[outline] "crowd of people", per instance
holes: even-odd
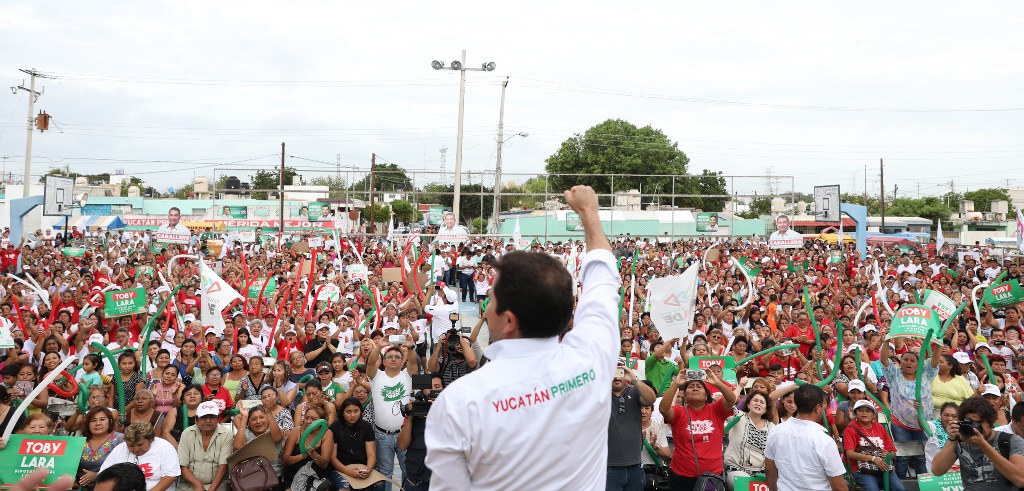
[[[0,426],[24,435],[71,434],[87,437],[75,483],[89,490],[111,465],[131,461],[145,472],[146,489],[227,490],[228,456],[260,437],[272,441],[277,457],[270,460],[281,490],[364,488],[369,482],[388,489],[398,463],[404,490],[427,489],[438,482],[431,470],[449,469],[459,451],[450,440],[479,438],[475,425],[496,424],[490,414],[515,414],[512,432],[582,418],[593,433],[594,417],[565,408],[555,419],[530,412],[558,396],[541,391],[490,400],[492,393],[468,387],[474,371],[510,386],[521,380],[505,373],[531,369],[515,356],[543,354],[569,371],[579,353],[547,351],[548,345],[511,342],[541,336],[526,329],[541,324],[565,344],[584,346],[601,336],[585,331],[584,308],[610,310],[608,298],[584,300],[600,276],[592,241],[535,241],[525,248],[549,262],[513,260],[521,246],[502,237],[473,236],[460,243],[431,242],[429,237],[334,236],[330,233],[256,234],[256,241],[242,242],[234,232],[193,231],[189,244],[158,244],[146,232],[75,232],[68,236],[37,231],[30,241],[11,242],[6,233],[0,264],[0,324],[11,333],[15,346],[1,350]],[[1020,279],[1020,266],[975,246],[955,255],[927,244],[909,251],[892,246],[873,246],[863,260],[852,246],[807,240],[801,249],[773,249],[760,237],[646,237],[610,236],[607,263],[615,289],[618,346],[595,347],[618,352],[617,367],[552,385],[550,392],[563,394],[593,381],[611,381],[606,453],[586,454],[606,471],[606,489],[698,489],[715,476],[731,490],[739,478],[766,479],[771,489],[844,489],[851,482],[866,490],[903,489],[900,479],[959,470],[966,488],[1000,490],[1024,486],[1024,408],[1017,378],[1024,363],[1024,326],[1018,306],[974,311],[971,289],[1004,273],[1006,279]],[[692,330],[666,340],[650,313],[650,281],[700,267]],[[917,338],[888,336],[893,313],[929,289],[968,305],[930,347]],[[226,327],[204,320],[204,286],[197,261],[173,256],[196,254],[244,298],[218,314]],[[144,289],[144,311],[115,317],[104,315],[103,289]],[[532,281],[565,290],[570,297],[516,302],[508,291],[527,297]],[[461,302],[476,302],[480,320],[462,332],[454,329]],[[73,372],[25,400],[67,357],[76,357]],[[478,453],[467,465],[511,480],[496,458]],[[300,439],[322,419],[330,428],[314,445]],[[758,266],[749,283],[738,268],[740,257]],[[918,442],[922,452],[900,456],[898,442]],[[494,288],[510,270],[527,279]],[[589,450],[570,441],[554,451],[585,453]],[[564,307],[571,313],[577,300],[576,319],[550,319]],[[538,464],[556,458],[541,449],[533,449]],[[515,447],[515,433],[490,444]],[[66,392],[74,385],[82,387],[82,403]],[[337,295],[318,295],[326,284],[336,287]],[[568,279],[546,278],[552,266]],[[67,246],[82,246],[84,254],[69,253]],[[490,487],[469,470],[471,482]],[[23,401],[29,410],[13,419]]]

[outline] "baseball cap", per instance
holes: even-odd
[[[866,399],[857,401],[854,405],[853,410],[855,412],[861,408],[865,407],[869,408],[873,411],[877,412],[877,409],[872,402]]]
[[[208,335],[212,334],[217,335],[215,328],[211,327],[207,327],[205,331],[205,335]]]
[[[958,352],[953,354],[953,358],[960,364],[970,364],[971,360],[968,354],[964,352]]]
[[[999,388],[993,384],[983,384],[984,389],[981,395],[993,395],[998,397],[1002,395]]]
[[[848,383],[848,391],[857,390],[862,392],[866,392],[866,387],[864,382],[860,380],[853,380]]]
[[[88,340],[89,344],[96,343],[103,343],[103,335],[98,333],[91,334]]]
[[[330,364],[326,362],[321,362],[323,363],[318,364],[316,368],[316,373],[330,372],[331,373],[333,372],[333,368]]]
[[[975,346],[975,352],[980,349],[983,348],[987,349],[990,352],[992,352],[992,348],[986,343],[984,342],[980,342],[982,343],[977,343]]]
[[[458,297],[457,293],[453,290],[448,288],[444,288],[444,293],[447,300],[449,302],[453,303],[457,301]]]
[[[220,413],[218,405],[212,401],[208,401],[200,404],[197,409],[197,417],[200,418],[206,416],[218,416]]]
[[[183,317],[183,321],[186,322],[192,322],[196,321],[196,319],[194,315],[192,314],[187,314]]]

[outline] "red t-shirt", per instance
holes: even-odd
[[[719,399],[697,411],[681,406],[673,406],[674,418],[671,424],[672,434],[674,438],[674,455],[680,457],[671,459],[671,471],[680,476],[695,477],[699,475],[693,456],[698,454],[700,461],[700,472],[711,472],[721,474],[723,470],[723,440],[725,420],[734,411],[725,409],[723,399]],[[693,440],[691,444],[691,427]]]
[[[228,391],[223,387],[219,387],[217,392],[214,396],[213,400],[218,406],[222,413],[234,407],[234,403]],[[208,385],[205,384],[201,386],[203,392],[204,398],[209,395],[213,394]]]
[[[768,364],[769,367],[777,363],[783,367],[785,380],[793,380],[801,367],[800,361],[798,357],[794,355],[791,355],[785,358],[785,359],[779,356],[773,355]]]
[[[843,438],[843,448],[846,450],[856,450],[856,446],[873,444],[879,448],[892,452],[896,451],[893,441],[882,426],[876,422],[871,422],[871,427],[867,429],[863,428],[857,420],[849,424],[844,431]],[[852,472],[857,472],[859,467],[859,461],[849,460]],[[860,429],[863,434],[868,437],[870,441],[866,440],[856,429]]]
[[[283,340],[281,340],[276,344],[277,354],[277,359],[287,361],[289,360],[289,356],[291,351],[298,351],[302,352],[303,348],[299,346],[301,342],[297,341],[290,344]]]
[[[796,340],[800,336],[806,336],[807,340],[812,341],[815,339],[814,335],[813,326],[809,326],[806,330],[801,330],[797,325],[791,325],[784,333],[784,337],[792,338],[795,342],[800,343],[799,350],[806,357],[808,357],[811,349],[813,348],[814,344],[804,344]]]

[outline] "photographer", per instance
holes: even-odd
[[[442,284],[435,286],[435,295],[431,297],[428,304],[425,295],[421,293],[421,300],[427,304],[423,307],[424,312],[431,315],[430,330],[431,341],[434,343],[432,349],[436,349],[440,342],[440,338],[451,328],[450,314],[458,312],[459,307],[457,302],[458,297],[456,292]]]
[[[417,412],[414,402],[407,406],[407,415],[397,440],[399,450],[406,452],[406,472],[403,476],[402,488],[407,491],[429,490],[431,471],[425,464],[426,452],[426,445],[424,435],[426,424],[426,414]],[[431,388],[422,390],[428,409],[444,386],[441,375],[435,374],[431,376]]]
[[[1024,485],[1024,439],[1015,435],[994,431],[993,424],[996,419],[995,408],[981,397],[975,396],[964,401],[958,411],[959,421],[950,423],[948,430],[949,437],[945,445],[934,458],[932,465],[933,475],[940,476],[948,472],[954,462],[959,458],[961,478],[965,490],[977,489],[1010,491]]]
[[[441,337],[440,342],[428,361],[427,370],[432,373],[439,373],[446,386],[475,369],[477,365],[477,359],[468,338],[462,337],[458,330],[451,329]]]

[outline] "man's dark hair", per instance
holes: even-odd
[[[794,400],[798,414],[809,414],[813,412],[815,407],[824,403],[827,394],[819,387],[809,384],[805,384],[796,389],[794,393]]]
[[[114,481],[113,489],[116,491],[146,491],[147,488],[145,475],[140,467],[134,464],[128,463],[115,464],[100,472],[95,479],[96,484]]]
[[[498,277],[494,284],[494,292],[499,314],[509,310],[514,314],[519,322],[519,336],[525,338],[542,338],[558,336],[566,331],[572,316],[574,304],[572,289],[572,278],[564,266],[556,259],[546,254],[537,254],[515,251],[505,256],[494,265],[498,272]]]
[[[168,213],[169,215],[171,211],[178,211],[178,212],[180,216],[180,212],[181,213],[179,208],[177,207],[172,207],[168,209]]]
[[[997,418],[997,414],[993,405],[980,396],[972,396],[961,403],[958,412],[958,420],[964,420],[967,414],[976,414],[982,422],[986,422],[994,426]]]

